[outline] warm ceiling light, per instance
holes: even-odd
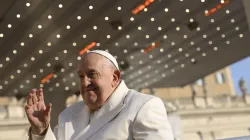
[[[16,54],[18,52],[15,50],[13,50],[13,54]]]
[[[51,43],[49,42],[46,44],[49,46],[51,46]]]
[[[86,38],[88,36],[85,34],[81,37]]]
[[[26,3],[26,6],[29,7],[30,5],[30,3]]]
[[[10,58],[8,57],[6,57],[6,61],[10,61]]]
[[[29,38],[32,38],[33,36],[33,34],[29,34]]]
[[[35,61],[35,58],[33,57],[31,57],[31,61]]]
[[[79,56],[78,55],[77,60],[81,60],[81,57]]]
[[[42,54],[43,52],[43,50],[39,50],[39,54]]]
[[[59,4],[58,7],[61,8],[64,6],[61,4]]]
[[[23,46],[26,44],[23,42],[21,42],[20,45]]]

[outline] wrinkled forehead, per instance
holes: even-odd
[[[106,59],[105,57],[98,54],[93,53],[89,53],[91,54],[84,55],[78,65],[78,71],[84,71],[90,69],[100,69],[101,65],[102,67],[103,65],[104,64]]]

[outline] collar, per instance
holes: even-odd
[[[118,86],[113,92],[106,102],[103,105],[99,110],[94,112],[94,114],[93,118],[96,119],[98,118],[106,112],[107,112],[113,109],[120,104],[123,104],[123,101],[129,89],[128,88],[124,81],[122,80]]]

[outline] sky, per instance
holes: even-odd
[[[235,90],[238,95],[241,95],[240,89],[238,85],[238,83],[242,76],[246,81],[247,85],[248,93],[250,92],[250,57],[248,57],[244,59],[230,65],[231,72],[232,76],[232,79],[234,84]]]

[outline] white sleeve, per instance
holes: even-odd
[[[30,131],[31,135],[31,140],[44,140],[44,136],[42,136],[36,135],[31,132]]]
[[[169,122],[167,116],[166,110],[164,105],[161,99],[157,97],[152,97],[154,98],[149,99],[141,108],[138,113],[134,122],[133,131],[133,136],[135,140],[174,140],[174,138],[172,130]]]
[[[39,136],[32,133],[31,131],[29,132],[31,136],[31,140],[56,140],[56,138],[53,132],[52,131],[50,126],[49,126],[47,131],[45,135],[43,136]]]

